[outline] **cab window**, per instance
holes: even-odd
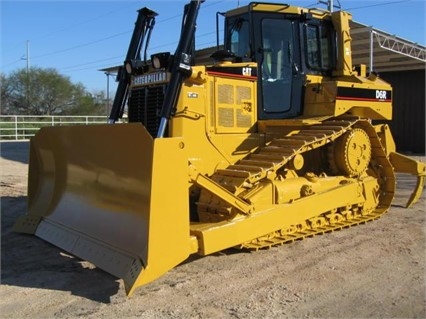
[[[306,49],[305,51],[306,63],[308,67],[313,70],[325,71],[329,71],[333,69],[335,65],[334,42],[335,34],[330,24],[324,23],[318,24],[305,24],[305,38],[306,40],[305,45]]]
[[[247,20],[243,18],[239,17],[229,21],[227,33],[228,37],[227,44],[227,48],[229,48],[232,53],[239,57],[245,58],[250,56],[249,30],[249,24]]]

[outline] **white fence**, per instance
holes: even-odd
[[[21,115],[0,115],[0,141],[10,140],[8,141],[26,140],[35,135],[35,134],[41,127],[50,126],[79,125],[96,124],[103,124],[107,123],[107,116],[43,116]]]

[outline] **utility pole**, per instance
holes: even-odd
[[[29,76],[30,60],[29,53],[29,40],[27,40],[26,43],[26,97],[27,107],[28,109],[30,104],[29,99],[29,93],[30,89]]]
[[[26,90],[26,99],[27,109],[29,106],[29,70],[30,66],[29,47],[29,40],[27,40],[26,43],[26,55],[25,57],[21,57],[21,60],[26,60],[26,84],[25,82]]]
[[[26,43],[26,68],[28,74],[30,64],[29,53],[29,40],[27,40]]]
[[[320,0],[319,3],[327,5],[327,9],[329,12],[333,12],[335,6],[334,5],[334,1],[332,0],[328,0],[324,1]],[[340,1],[338,0],[337,1],[338,5],[336,7],[340,9],[341,9]]]
[[[332,12],[333,9],[332,0],[328,0],[324,1],[320,0],[317,2],[324,5],[327,5],[327,10],[330,12]]]

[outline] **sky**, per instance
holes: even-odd
[[[148,7],[158,13],[148,52],[148,57],[151,53],[168,51],[174,53],[179,36],[183,7],[188,1],[179,0],[135,1],[101,1],[52,0],[42,1],[0,0],[0,37],[1,42],[0,71],[6,75],[26,67],[28,61],[29,67],[54,68],[61,74],[70,78],[73,83],[82,83],[90,93],[96,93],[107,89],[107,76],[100,69],[123,64],[139,8]],[[378,1],[342,0],[334,0],[335,5],[339,3],[343,9],[352,12],[353,20],[422,45],[426,45],[426,0],[382,0]],[[202,4],[197,23],[196,44],[197,49],[216,45],[216,11],[223,11],[248,4],[251,0],[208,0]],[[326,7],[315,0],[266,0],[265,2],[278,2],[305,7]],[[110,92],[115,93],[114,77],[110,77]]]

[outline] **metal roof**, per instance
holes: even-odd
[[[376,29],[371,26],[367,26],[352,20],[350,24],[352,41],[352,55],[353,65],[365,64],[371,70],[378,72],[382,72],[403,71],[425,69],[426,61],[426,47],[394,35],[389,34],[383,31]]]

